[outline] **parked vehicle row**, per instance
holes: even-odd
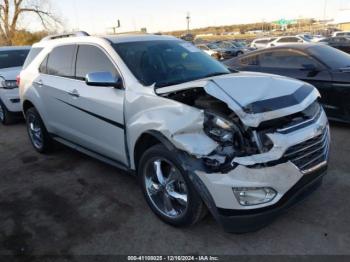
[[[256,49],[246,46],[243,42],[233,41],[216,41],[212,42],[203,44],[198,44],[197,47],[204,51],[206,53],[218,60],[230,59],[230,58],[238,56]]]

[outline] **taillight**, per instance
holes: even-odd
[[[20,84],[20,76],[19,74],[16,78],[16,81],[18,88]]]

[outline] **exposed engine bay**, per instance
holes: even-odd
[[[204,118],[203,129],[206,134],[219,145],[211,154],[203,158],[205,164],[211,172],[218,172],[225,173],[235,168],[237,164],[233,161],[235,158],[263,154],[270,151],[274,145],[268,134],[279,132],[283,133],[291,127],[300,126],[315,118],[321,112],[321,108],[317,100],[304,111],[268,121],[262,123],[256,128],[245,126],[237,115],[228,107],[226,103],[208,94],[202,87],[198,88],[189,89],[163,94],[162,96],[179,102],[191,106],[195,107],[204,111]]]
[[[238,116],[223,102],[209,95],[201,88],[195,88],[193,89],[185,90],[168,94],[164,97],[204,110],[205,119],[203,125],[203,129],[208,136],[219,144],[218,148],[204,159],[206,166],[210,167],[212,172],[219,172],[226,173],[234,168],[232,161],[235,157],[239,157],[257,154],[270,150],[273,145],[271,141],[263,133],[259,133],[249,128],[245,127]]]

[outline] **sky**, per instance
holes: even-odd
[[[350,0],[222,0],[218,1],[212,0],[128,0],[61,0],[57,1],[51,1],[52,10],[61,18],[67,31],[72,30],[84,30],[90,33],[97,34],[105,34],[112,31],[111,27],[116,25],[119,18],[121,25],[117,32],[137,31],[146,26],[148,32],[160,32],[186,29],[186,17],[188,11],[191,17],[191,22],[190,27],[194,28],[266,21],[274,21],[282,18],[287,19],[306,18],[313,17],[311,18],[323,19],[325,12],[327,18],[334,18],[340,8],[350,8]],[[39,25],[33,24],[32,26],[36,27]]]

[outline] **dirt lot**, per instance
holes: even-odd
[[[0,126],[0,254],[51,254],[203,254],[350,254],[350,207],[349,203],[350,183],[350,127],[341,125],[332,126],[332,150],[329,174],[325,178],[323,186],[302,204],[291,210],[265,229],[255,233],[240,235],[224,233],[210,215],[201,223],[193,228],[183,229],[176,229],[164,224],[153,215],[144,200],[135,178],[107,165],[62,146],[53,154],[46,156],[36,154],[30,145],[23,122],[9,127]]]

